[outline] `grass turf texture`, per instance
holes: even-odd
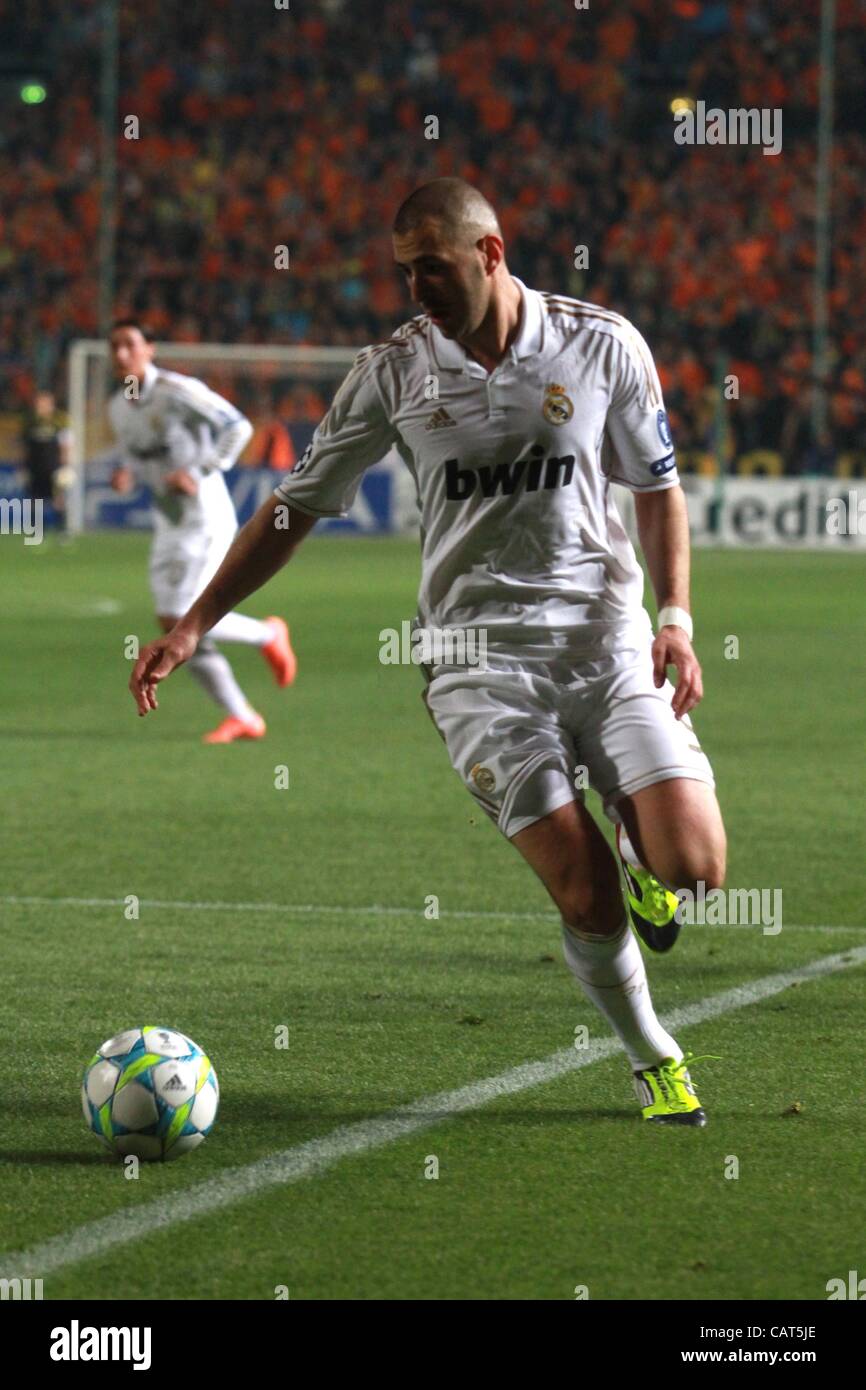
[[[379,631],[412,615],[418,567],[416,546],[403,542],[314,538],[245,612],[286,614],[301,661],[297,686],[280,693],[254,649],[227,648],[243,686],[271,726],[263,742],[208,749],[197,740],[220,716],[184,672],[162,687],[160,711],[139,721],[126,690],[125,636],[151,636],[144,537],[100,534],[66,548],[1,541],[4,573],[2,743],[5,895],[117,900],[109,905],[1,903],[6,966],[0,1082],[7,1116],[2,1143],[2,1250],[17,1250],[425,1095],[464,1085],[569,1046],[578,1022],[599,1038],[607,1031],[561,964],[557,921],[538,882],[464,793],[422,708],[418,671],[378,663]],[[595,1298],[824,1298],[826,1281],[858,1266],[862,1245],[851,1217],[866,1197],[860,1149],[866,1090],[861,1074],[862,968],[855,967],[681,1032],[681,1044],[724,1057],[694,1070],[711,1123],[702,1133],[661,1130],[640,1123],[624,1061],[614,1057],[193,1221],[49,1275],[46,1298],[162,1297],[271,1298],[283,1283],[295,1298],[572,1298],[579,1283]],[[863,561],[854,556],[699,551],[692,588],[707,695],[695,723],[714,765],[730,836],[729,886],[783,888],[785,929],[773,938],[756,929],[686,928],[673,955],[648,962],[655,1002],[660,1012],[863,942],[860,749],[863,622],[851,597],[863,587]],[[221,1078],[222,1107],[211,1139],[194,1155],[127,1181],[83,1127],[78,1099],[79,1073],[97,1045],[116,1030],[144,1021],[182,1028],[207,1049]],[[293,904],[283,912],[142,907],[138,922],[123,918],[125,895],[166,902]],[[792,929],[811,922],[850,928],[838,935]],[[289,1050],[274,1049],[274,1028],[289,1025]],[[426,1156],[439,1157],[440,1179],[424,1180]],[[438,895],[442,917],[424,919],[428,894]],[[724,659],[725,637],[739,637],[739,660]],[[275,789],[275,767],[289,767],[289,790]],[[724,1178],[727,1156],[739,1157],[740,1178]],[[375,903],[404,912],[360,913]]]

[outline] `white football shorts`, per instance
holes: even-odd
[[[178,617],[183,615],[206,586],[219,567],[233,539],[235,531],[226,529],[216,532],[195,531],[157,534],[151,550],[149,568],[150,585],[157,616]]]
[[[422,695],[432,720],[446,744],[454,768],[472,795],[508,839],[572,799],[583,802],[586,784],[601,795],[608,818],[617,823],[616,801],[645,787],[671,778],[689,778],[715,786],[711,765],[702,750],[688,714],[678,721],[670,707],[675,689],[668,680],[659,690],[654,686],[650,643],[589,662],[558,655],[551,660],[488,654],[487,669],[436,667]]]

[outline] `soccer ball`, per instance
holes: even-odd
[[[81,1091],[82,1105],[86,1124],[117,1157],[133,1155],[142,1160],[169,1160],[188,1152],[202,1143],[214,1124],[219,1098],[218,1080],[208,1057],[192,1040],[176,1030],[144,1026],[123,1031],[102,1044],[85,1069]]]

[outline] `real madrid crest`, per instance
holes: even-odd
[[[574,407],[563,386],[553,383],[546,386],[542,410],[545,418],[550,424],[558,426],[568,422],[573,415]]]
[[[492,792],[495,788],[495,777],[493,773],[490,769],[479,764],[475,764],[470,771],[470,775],[475,783],[479,791],[486,793]]]

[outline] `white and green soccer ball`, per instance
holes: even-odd
[[[104,1042],[85,1069],[81,1091],[83,1112],[88,1127],[120,1158],[131,1154],[144,1161],[172,1160],[198,1146],[210,1132],[217,1113],[219,1090],[216,1074],[206,1054],[194,1041],[176,1030],[147,1026],[124,1031]]]

